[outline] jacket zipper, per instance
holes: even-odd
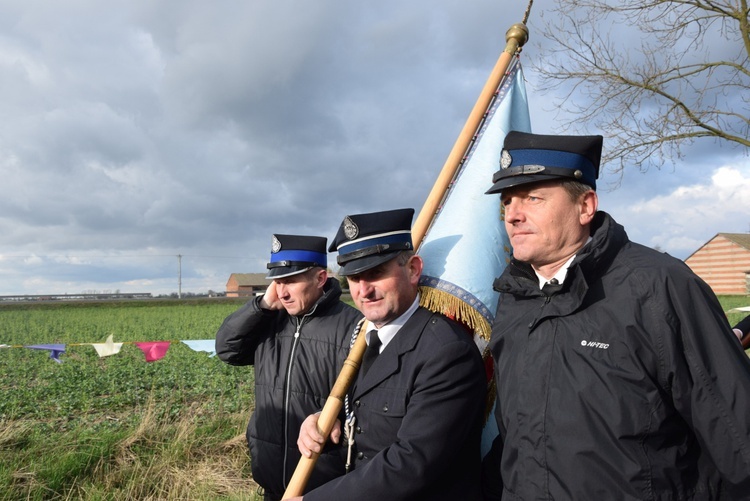
[[[552,296],[543,293],[544,299],[540,307],[539,308],[538,313],[535,319],[531,321],[528,325],[529,333],[533,329],[541,317],[544,309],[551,300]],[[513,261],[511,261],[511,265],[515,269],[522,275],[526,278],[533,281],[538,280],[536,276],[529,273],[523,268],[519,266]]]
[[[531,321],[528,325],[529,333],[530,333],[538,322],[541,317],[542,317],[543,311],[546,306],[551,300],[551,296],[544,296],[544,300],[539,308],[538,313],[535,319]]]
[[[285,490],[287,485],[286,479],[287,475],[288,441],[288,423],[290,387],[291,377],[295,358],[295,354],[301,331],[302,326],[307,318],[311,316],[317,308],[317,303],[311,310],[301,318],[294,317],[297,323],[294,336],[294,340],[290,354],[286,377],[284,393],[284,403],[283,407],[284,413],[284,431],[283,448],[282,479]]]

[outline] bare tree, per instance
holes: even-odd
[[[605,159],[616,172],[622,173],[625,166],[634,165],[644,172],[650,166],[661,167],[666,161],[682,158],[682,148],[701,138],[709,138],[745,148],[750,147],[750,31],[748,0],[558,0],[552,17],[546,15],[542,37],[552,42],[553,48],[534,66],[545,82],[545,88],[565,89],[561,110],[572,113],[573,118],[562,117],[562,126],[577,129],[582,124],[592,124],[607,137]]]

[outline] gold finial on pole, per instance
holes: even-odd
[[[529,35],[528,29],[524,23],[518,23],[511,26],[511,27],[506,33],[506,47],[504,51],[510,55],[514,55],[519,52],[524,44],[528,41]]]
[[[514,55],[520,52],[524,44],[528,41],[529,35],[529,31],[526,24],[530,15],[531,8],[533,4],[533,0],[529,0],[522,22],[512,25],[510,29],[506,32],[506,42],[507,44],[504,52]]]
[[[457,172],[479,126],[508,68],[513,57],[517,56],[521,48],[528,40],[529,32],[524,23],[519,23],[511,26],[506,35],[506,47],[501,54],[484,87],[441,171],[428,197],[412,227],[412,238],[415,248],[419,248]],[[525,13],[527,18],[531,5],[531,1]]]

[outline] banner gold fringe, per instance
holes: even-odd
[[[466,326],[476,335],[489,342],[491,335],[491,325],[486,318],[465,302],[450,294],[432,287],[420,286],[419,289],[421,306],[431,311],[443,314]],[[485,413],[485,421],[489,418],[494,404],[496,391],[493,373],[489,372],[488,377]],[[482,352],[482,358],[486,365],[492,356],[487,346]]]
[[[485,317],[480,314],[472,307],[463,301],[448,293],[431,287],[419,286],[420,298],[420,305],[431,311],[441,313],[462,323],[486,341],[490,341],[491,331],[491,326]]]

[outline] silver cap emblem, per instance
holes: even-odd
[[[350,240],[354,239],[358,236],[359,230],[356,224],[351,220],[349,216],[347,216],[344,221],[343,225],[344,231],[345,236]]]
[[[512,158],[508,150],[503,149],[502,152],[501,156],[500,163],[502,169],[506,169],[509,168],[512,162]]]
[[[278,253],[281,249],[281,243],[274,234],[272,241],[272,252],[274,253]]]

